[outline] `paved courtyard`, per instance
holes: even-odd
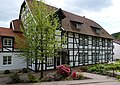
[[[84,76],[91,78],[93,79],[80,80],[66,81],[61,81],[49,82],[35,83],[20,84],[14,84],[14,85],[115,85],[120,85],[120,81],[119,83],[117,79],[116,81],[116,79],[112,77],[104,76],[96,74],[89,73],[83,72]],[[0,77],[0,85],[5,85],[7,80],[8,80],[8,77]],[[12,83],[8,85],[13,85]]]

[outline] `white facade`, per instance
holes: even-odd
[[[114,42],[113,44],[114,46],[113,52],[114,52],[113,58],[114,60],[119,59],[120,59],[120,44],[118,44]]]
[[[26,68],[26,62],[22,59],[19,57],[18,58],[18,53],[12,52],[0,52],[0,71],[5,70],[12,70],[19,69]],[[11,56],[11,63],[7,64],[4,64],[4,60],[3,57],[6,56]]]

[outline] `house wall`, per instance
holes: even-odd
[[[18,55],[20,53],[11,52],[0,52],[0,71],[4,70],[8,70],[6,69],[10,70],[19,69],[26,68],[26,62],[22,61],[24,60],[18,57]],[[12,56],[12,64],[10,65],[3,65],[3,56]]]
[[[113,50],[112,52],[113,46],[112,40],[104,38],[96,37],[88,35],[79,34],[70,32],[68,32],[67,35],[67,44],[68,45],[64,46],[68,48],[65,48],[69,50],[69,62],[70,66],[74,66],[73,67],[75,66],[86,65],[90,64],[103,63],[107,62],[112,61],[113,55]]]
[[[113,44],[112,39],[110,39],[98,37],[87,35],[80,34],[71,32],[67,32],[66,43],[66,45],[63,45],[65,49],[66,49],[70,52],[69,53],[68,57],[69,65],[73,67],[83,65],[94,64],[99,63],[103,63],[108,62],[113,60]],[[58,65],[57,62],[58,61],[59,61],[61,65],[62,64],[61,60],[63,59],[56,58],[50,59],[46,57],[45,61],[43,62],[48,62],[46,63],[44,63],[44,70],[53,69]],[[31,14],[28,6],[26,4],[25,7],[22,8],[21,12],[20,16],[21,14],[21,20],[25,22],[24,19],[25,21],[27,16],[29,13],[32,18],[32,14]],[[30,69],[35,70],[35,62],[34,62],[29,65],[29,67]],[[38,64],[40,63],[40,66],[41,64],[38,59],[37,65]],[[62,33],[59,37],[58,35],[57,38],[60,37],[61,39]],[[52,62],[50,65],[46,64],[49,63],[51,61]],[[39,70],[41,70],[40,68]],[[33,20],[34,22],[34,19]]]
[[[114,60],[119,59],[120,59],[120,45],[114,42],[113,44],[114,46],[113,52],[114,52],[113,58]]]

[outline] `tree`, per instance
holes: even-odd
[[[38,60],[40,60],[39,63],[42,63],[41,66],[41,79],[43,76],[43,63],[47,63],[48,62],[44,62],[45,58],[48,57],[54,57],[54,55],[57,55],[57,50],[61,49],[62,48],[61,44],[62,44],[64,40],[64,36],[62,39],[58,37],[54,36],[57,34],[57,35],[61,33],[59,32],[55,31],[60,29],[60,24],[59,19],[56,14],[55,9],[46,5],[44,2],[45,1],[40,0],[39,2],[35,0],[33,0],[33,2],[29,4],[31,10],[29,12],[26,17],[26,19],[22,20],[23,24],[23,28],[22,30],[24,39],[20,38],[16,40],[19,40],[17,41],[20,49],[21,50],[24,52],[19,55],[21,56],[27,60],[30,61],[31,58],[33,63],[34,61],[36,64],[35,69],[36,73],[39,69],[40,68],[40,64],[39,65],[37,64]]]

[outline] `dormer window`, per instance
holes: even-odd
[[[76,23],[76,27],[77,29],[81,29],[82,28],[82,24],[80,23]]]
[[[100,33],[100,29],[96,29],[95,31],[98,35]]]
[[[82,28],[82,24],[84,23],[78,21],[74,21],[70,20],[70,21],[74,26],[75,28],[80,29]]]
[[[3,41],[3,46],[12,46],[12,39],[10,38],[4,38]]]
[[[95,27],[91,26],[92,30],[97,34],[101,33],[100,32],[100,28]]]

